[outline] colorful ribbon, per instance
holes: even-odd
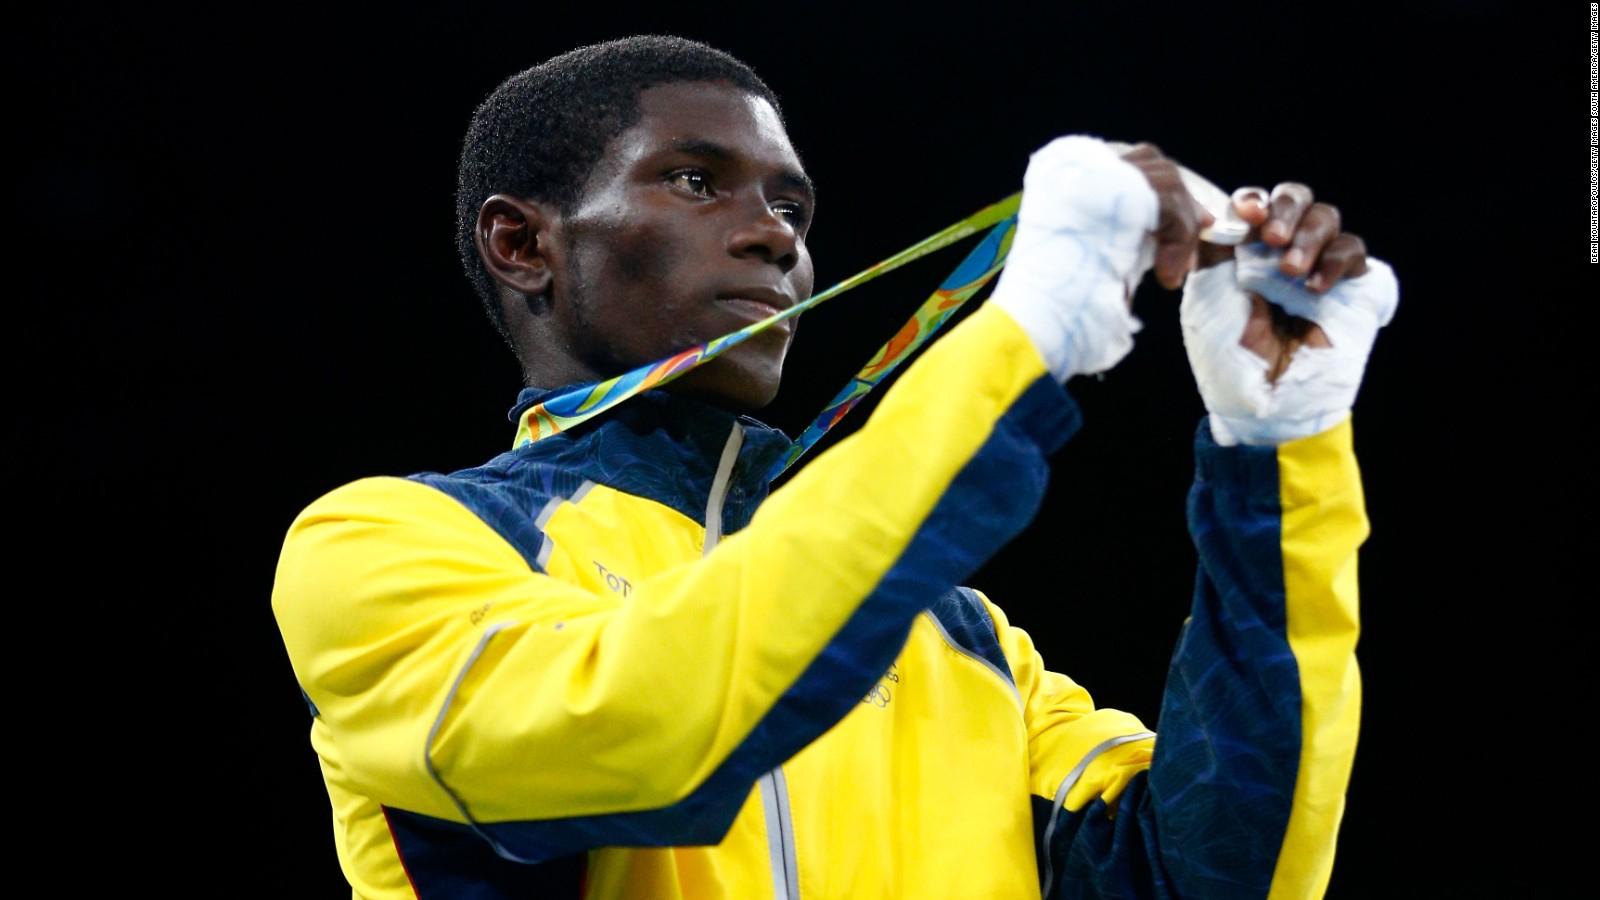
[[[986,227],[993,230],[875,356],[829,404],[773,472],[773,477],[785,470],[884,377],[943,325],[945,321],[1004,265],[1022,194],[1017,193],[985,208],[792,307],[729,334],[597,384],[578,387],[549,398],[529,409],[520,419],[513,448],[553,435],[583,422],[644,391],[663,385],[771,326],[799,314],[847,290],[961,240]]]
[[[880,382],[940,329],[950,317],[1003,267],[1015,229],[1016,220],[1014,215],[995,226],[901,328],[824,408],[820,414],[769,473],[769,480],[774,480],[796,461]]]

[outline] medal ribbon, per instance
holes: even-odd
[[[1020,192],[990,205],[796,305],[739,330],[597,384],[578,387],[548,398],[525,412],[519,422],[513,448],[556,434],[583,422],[644,391],[665,384],[775,324],[798,315],[850,289],[968,237],[987,227],[992,229],[902,327],[839,392],[769,475],[775,479],[811,447],[874,387],[942,327],[949,317],[1003,267],[1014,232],[1021,196]]]

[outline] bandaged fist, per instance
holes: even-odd
[[[1367,256],[1359,238],[1339,234],[1337,219],[1316,214],[1303,241],[1296,228],[1265,212],[1266,204],[1254,204],[1243,190],[1233,195],[1240,215],[1265,226],[1258,240],[1236,248],[1208,248],[1209,264],[1187,278],[1180,307],[1184,344],[1208,414],[1213,437],[1221,444],[1272,445],[1322,432],[1344,420],[1350,414],[1377,331],[1391,320],[1398,304],[1398,283],[1391,268],[1381,260]]]
[[[1032,154],[1024,178],[1024,190],[1012,245],[990,302],[1003,307],[1027,332],[1057,380],[1109,370],[1129,352],[1140,324],[1128,308],[1132,291],[1152,263],[1159,204],[1156,192],[1139,168],[1123,160],[1113,148],[1094,136],[1060,137]]]

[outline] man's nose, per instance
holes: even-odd
[[[741,222],[730,235],[728,252],[737,257],[752,257],[775,264],[787,275],[800,261],[800,239],[793,225],[764,199],[753,202],[748,210],[741,214]]]

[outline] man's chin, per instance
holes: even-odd
[[[742,360],[728,358],[738,352],[736,348],[727,355],[716,358],[694,369],[666,385],[665,390],[683,396],[699,400],[737,414],[751,414],[769,405],[777,396],[781,374],[781,362],[752,365],[741,365]]]

